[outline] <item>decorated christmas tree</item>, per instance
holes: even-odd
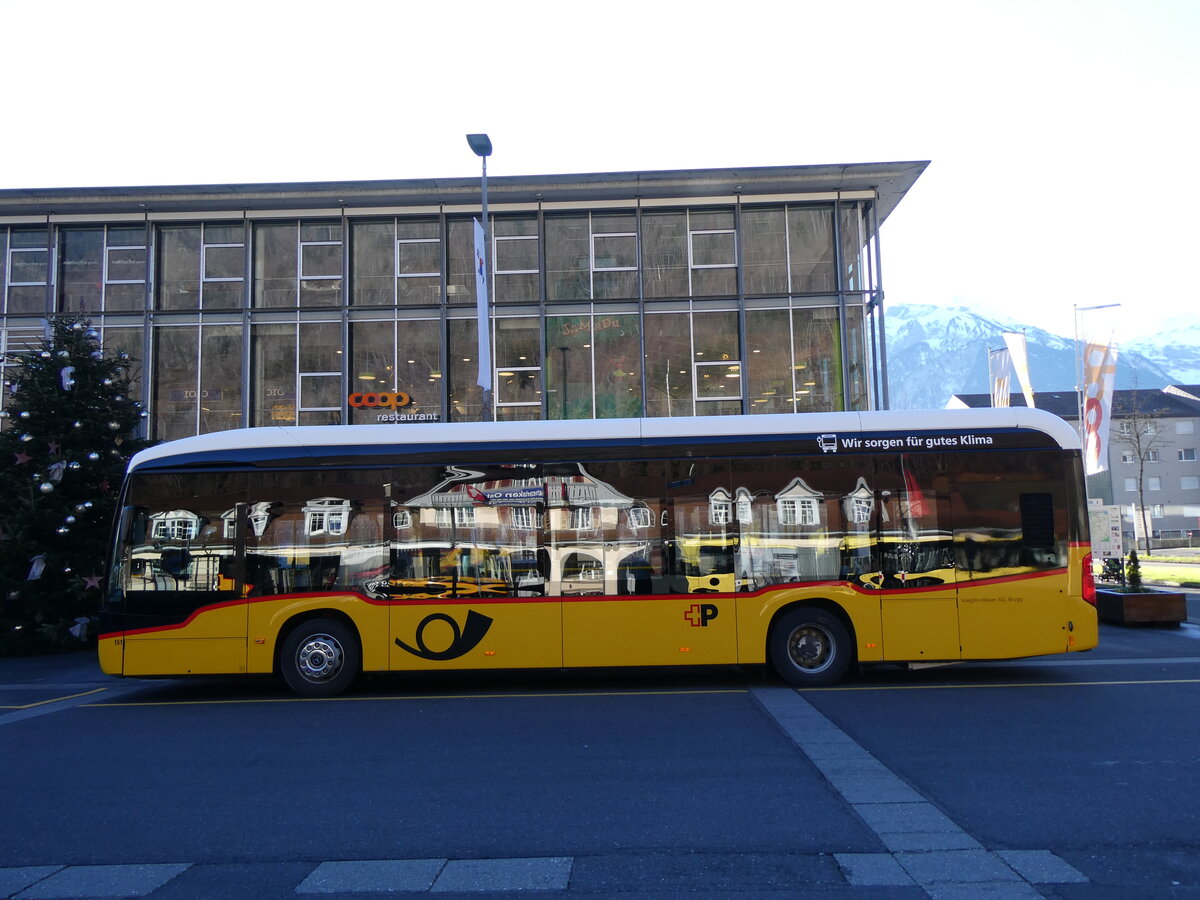
[[[88,320],[65,315],[49,320],[49,336],[38,349],[7,358],[3,420],[0,442],[0,653],[29,652],[55,647],[80,646],[91,638],[91,619],[99,608],[108,537],[122,476],[129,457],[147,444],[136,437],[145,413],[129,394],[131,363],[127,355],[105,354]]]

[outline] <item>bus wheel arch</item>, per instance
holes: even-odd
[[[767,659],[772,669],[785,681],[794,686],[828,686],[840,680],[854,661],[856,654],[853,625],[840,607],[831,601],[812,598],[780,609],[773,618],[767,636]]]
[[[299,615],[287,621],[280,630],[281,638],[277,644],[276,667],[290,688],[298,695],[308,697],[331,697],[342,693],[357,679],[362,670],[361,638],[352,619],[340,612],[326,609]]]

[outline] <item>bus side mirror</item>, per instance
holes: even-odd
[[[126,506],[121,509],[120,533],[122,537],[122,543],[126,546],[145,543],[146,535],[148,520],[145,509],[131,506]]]

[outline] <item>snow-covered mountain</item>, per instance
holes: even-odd
[[[1177,316],[1165,321],[1157,333],[1149,337],[1130,341],[1122,346],[1122,352],[1127,351],[1135,352],[1158,365],[1171,376],[1172,383],[1191,384],[1200,384],[1200,316]]]
[[[1025,331],[1031,378],[1036,391],[1075,390],[1076,381],[1076,352],[1073,340],[1024,323],[979,315],[968,308],[905,304],[886,307],[887,351],[891,408],[941,408],[954,393],[987,393],[989,389],[987,362],[989,349],[1004,348],[1004,331]],[[1200,384],[1200,317],[1178,317],[1165,322],[1160,333],[1119,346],[1117,387],[1157,388],[1170,384]],[[1011,389],[1017,394],[1020,389],[1014,376]]]

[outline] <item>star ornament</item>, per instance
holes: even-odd
[[[50,442],[48,445],[48,451],[51,456],[55,456],[58,455],[61,449],[61,445],[57,442]]]
[[[30,456],[22,451],[21,453],[14,454],[14,463],[17,465],[25,465],[31,460]]]
[[[84,576],[85,589],[99,589],[102,575]]]

